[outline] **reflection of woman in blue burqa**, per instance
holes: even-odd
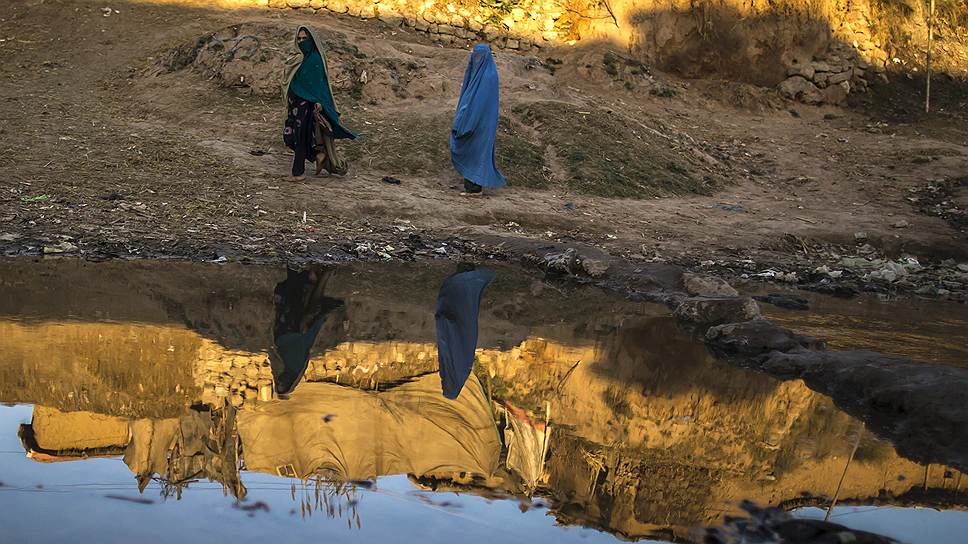
[[[505,185],[506,181],[495,165],[495,142],[499,111],[499,80],[497,70],[489,46],[480,43],[473,49],[466,69],[456,112],[451,129],[450,145],[453,165],[464,178],[464,195],[482,195],[482,188],[497,188]]]
[[[285,398],[293,391],[307,369],[311,350],[328,316],[335,310],[341,308],[344,304],[342,300],[327,297],[322,294],[333,271],[312,270],[298,271],[287,269],[287,280],[278,283],[274,291],[276,317],[273,331],[274,349],[270,351],[270,361],[275,382],[275,392],[281,398]]]
[[[478,321],[481,297],[485,288],[495,278],[495,271],[482,268],[459,272],[446,279],[440,290],[435,313],[439,368],[443,394],[447,399],[457,399],[470,373],[474,362],[478,336]]]

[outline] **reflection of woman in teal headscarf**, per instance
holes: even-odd
[[[284,73],[283,97],[287,105],[287,118],[284,131],[284,140],[287,146],[294,150],[291,182],[304,180],[305,160],[315,162],[317,176],[324,170],[332,174],[346,174],[347,164],[336,154],[334,139],[354,139],[358,136],[342,126],[339,112],[335,104],[325,59],[318,39],[309,27],[302,26],[297,30],[296,44],[300,51],[287,60]]]
[[[343,300],[323,296],[324,290],[332,272],[317,270],[296,271],[288,268],[286,280],[277,285],[274,292],[275,299],[274,303],[276,316],[273,331],[274,348],[270,350],[270,362],[275,383],[275,392],[284,399],[293,391],[307,369],[312,349],[321,331],[333,312],[344,306]],[[330,331],[325,336],[321,349],[337,344],[337,337]]]

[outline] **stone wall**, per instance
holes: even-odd
[[[394,28],[402,26],[425,33],[444,45],[466,46],[476,42],[490,42],[494,47],[535,52],[542,47],[607,42],[629,53],[638,60],[687,77],[722,77],[767,86],[777,85],[782,95],[809,103],[842,103],[847,93],[864,91],[871,80],[890,68],[915,70],[922,57],[923,26],[918,13],[902,15],[877,9],[874,0],[588,0],[252,0],[266,7],[330,12],[366,19],[378,19]],[[935,50],[935,69],[968,77],[968,50],[957,28],[951,30]],[[811,78],[805,76],[815,62]]]
[[[569,26],[563,7],[556,0],[520,0],[505,2],[447,2],[435,0],[259,0],[272,8],[308,9],[347,15],[364,19],[377,19],[390,26],[405,26],[432,36],[441,43],[462,45],[468,42],[486,41],[498,47],[516,50],[530,50],[566,39],[568,34],[562,31],[562,25]]]

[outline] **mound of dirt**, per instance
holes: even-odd
[[[292,24],[256,22],[233,25],[171,49],[160,56],[150,74],[154,75],[190,68],[221,86],[268,97],[278,96],[284,61],[294,50]],[[426,61],[406,52],[391,50],[391,56],[366,54],[343,33],[319,26],[316,34],[325,43],[327,60],[334,92],[368,104],[407,98],[421,99],[431,96],[443,96],[446,88],[444,75],[430,70]]]
[[[723,184],[722,169],[718,161],[698,147],[677,140],[674,135],[665,134],[614,111],[598,109],[591,111],[564,102],[541,101],[513,106],[511,111],[536,133],[540,147],[547,150],[569,175],[561,182],[575,191],[602,196],[639,197],[689,193],[708,194]]]

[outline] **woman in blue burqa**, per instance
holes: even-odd
[[[452,124],[450,141],[452,161],[455,168],[464,178],[464,195],[473,196],[482,195],[483,188],[497,188],[506,185],[505,177],[497,170],[495,163],[495,142],[499,111],[499,80],[496,66],[489,47],[480,43],[472,51],[464,77],[456,113]]]
[[[300,52],[288,57],[284,71],[283,98],[287,106],[287,117],[283,134],[285,143],[294,153],[290,181],[301,181],[305,179],[305,161],[315,162],[317,177],[325,170],[330,174],[344,175],[347,170],[347,163],[338,155],[334,143],[335,139],[356,139],[356,135],[341,124],[340,113],[335,104],[325,58],[320,47],[321,43],[309,27],[301,26],[297,29],[295,42]]]

